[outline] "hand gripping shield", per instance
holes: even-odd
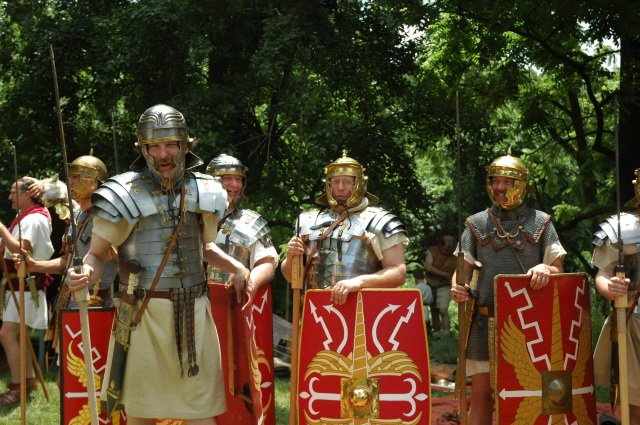
[[[346,304],[339,306],[330,302],[330,290],[311,290],[306,292],[302,322],[298,368],[298,393],[296,399],[299,424],[338,424],[342,425],[361,424],[430,424],[430,379],[427,340],[420,292],[416,289],[369,289],[349,294]]]
[[[494,355],[495,374],[492,378],[495,394],[497,424],[530,424],[565,423],[596,424],[589,289],[587,274],[581,273],[552,275],[547,286],[538,290],[529,289],[530,278],[525,275],[497,275],[494,281],[495,319],[491,340],[493,345],[490,355]]]

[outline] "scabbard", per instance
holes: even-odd
[[[114,412],[121,409],[120,401],[124,379],[124,374],[128,351],[131,332],[131,323],[133,319],[135,311],[135,297],[127,294],[121,294],[121,298],[117,310],[117,314],[114,321],[113,336],[113,345],[110,349],[109,365],[108,369],[107,386],[101,401],[101,410],[110,417]]]

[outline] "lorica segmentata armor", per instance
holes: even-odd
[[[216,245],[226,253],[240,262],[247,268],[251,268],[251,248],[256,242],[260,241],[265,248],[273,245],[270,237],[269,228],[265,219],[260,216],[257,212],[246,209],[235,210],[222,220],[219,226],[219,230],[216,241]],[[225,282],[229,279],[230,274],[219,269],[210,266],[208,272],[208,279],[220,282]]]
[[[374,273],[382,268],[381,263],[372,246],[371,241],[374,237],[388,237],[398,233],[406,233],[404,226],[396,216],[379,207],[368,207],[360,212],[354,212],[337,225],[326,238],[321,238],[324,232],[341,215],[330,209],[320,211],[316,210],[300,214],[300,236],[308,242],[308,254],[314,245],[318,247],[312,259],[312,264],[306,276],[306,283],[312,288],[327,288],[333,286],[336,282],[364,274]]]
[[[93,195],[94,214],[112,222],[117,222],[119,216],[136,225],[128,238],[119,248],[119,259],[121,266],[129,260],[136,260],[141,266],[138,289],[148,289],[151,285],[178,220],[178,212],[180,204],[180,189],[176,188],[174,197],[161,189],[159,184],[144,172],[127,172],[107,180]],[[199,173],[187,173],[185,181],[185,211],[175,245],[163,270],[155,290],[165,290],[173,288],[187,288],[202,283],[205,279],[202,254],[203,242],[201,235],[200,212],[211,212],[221,217],[226,207],[226,194],[220,185],[207,175]],[[122,280],[127,281],[126,271],[121,267]]]

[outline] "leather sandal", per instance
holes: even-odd
[[[14,404],[20,402],[20,383],[11,383],[8,388],[4,393],[0,394],[0,405],[7,405]],[[34,378],[28,378],[26,381],[26,392],[28,397],[37,387],[37,384]]]

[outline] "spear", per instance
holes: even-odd
[[[22,257],[20,263],[17,269],[17,275],[19,283],[19,302],[17,307],[19,312],[19,373],[20,395],[21,425],[26,424],[26,330],[24,303],[25,299],[24,295],[25,287],[26,267]],[[16,195],[16,203],[17,211],[20,212],[20,190],[18,182],[17,163],[17,156],[15,146],[13,148],[14,176]],[[18,236],[19,256],[21,256],[22,250],[22,242],[21,225],[18,221]]]
[[[85,363],[85,371],[87,383],[88,404],[91,420],[91,425],[98,425],[98,418],[95,385],[93,368],[92,351],[88,312],[89,295],[88,288],[84,288],[74,291],[74,298],[79,307],[83,352]],[[63,159],[63,166],[67,183],[69,181],[69,172],[66,146],[60,102],[54,54],[52,45],[50,45],[50,55],[53,77],[55,98]],[[72,265],[76,273],[80,273],[82,269],[82,258],[79,257],[77,247],[75,215],[73,211],[73,200],[71,196],[71,191],[67,191],[70,212],[71,236],[73,247]]]
[[[628,425],[630,420],[629,413],[628,374],[627,353],[627,321],[626,312],[628,305],[628,301],[627,292],[623,295],[615,298],[614,302],[616,325],[616,334],[618,361],[618,378],[617,383],[621,409],[621,425]],[[618,250],[618,263],[615,268],[616,276],[623,282],[625,278],[625,273],[623,259],[623,244],[620,219],[621,210],[620,179],[619,173],[620,167],[618,133],[618,128],[617,126],[615,135],[616,141],[615,149],[616,171],[616,192],[617,214]],[[612,345],[612,349],[616,350],[615,341]]]

